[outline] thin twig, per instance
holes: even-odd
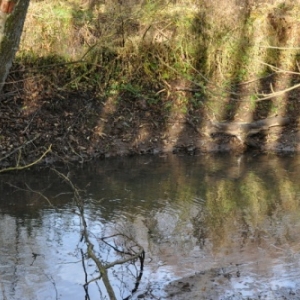
[[[24,130],[23,129],[22,134],[25,134],[33,121],[36,116],[40,111],[40,109],[39,109],[37,110],[36,110],[31,119]]]
[[[298,84],[297,84],[289,88],[276,92],[273,93],[265,96],[266,97],[260,98],[258,99],[253,102],[257,102],[261,101],[266,100],[280,96],[288,92],[298,88],[300,87],[300,83]],[[240,100],[235,100],[238,101]],[[241,99],[240,101],[242,101]]]
[[[282,73],[294,75],[300,75],[300,73],[298,72],[291,71],[285,70],[269,64],[262,61],[258,61],[262,64],[269,67],[277,73]]]
[[[286,47],[270,46],[259,46],[259,48],[273,49],[284,50],[300,50],[300,48],[298,47]]]
[[[40,137],[40,134],[37,134],[34,138],[28,141],[27,141],[20,146],[16,148],[12,151],[2,158],[0,160],[1,161],[6,159],[12,155],[13,154],[20,150],[30,143],[31,143],[36,140],[36,139]]]

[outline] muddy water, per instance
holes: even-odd
[[[82,167],[56,168],[65,175],[81,190],[84,211],[82,216],[70,188],[54,171],[29,171],[18,174],[7,174],[0,177],[1,198],[0,207],[0,299],[109,299],[105,285],[99,278],[99,271],[94,262],[87,254],[87,243],[83,236],[83,216],[87,224],[87,232],[96,254],[103,266],[111,265],[107,272],[116,299],[210,299],[300,299],[300,156],[288,157],[256,156],[252,154],[243,156],[147,157],[105,160]],[[138,259],[131,261],[129,255],[137,252],[141,245],[145,251],[145,258],[142,262]]]

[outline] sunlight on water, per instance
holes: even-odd
[[[159,299],[276,299],[282,297],[289,299],[300,299],[300,234],[300,212],[299,157],[280,158],[263,156],[255,157],[250,155],[241,157],[219,156],[181,157],[174,156],[115,159],[101,161],[85,167],[65,171],[74,184],[81,189],[84,202],[84,215],[90,240],[94,245],[93,250],[104,266],[118,261],[127,260],[109,268],[108,277],[117,299]],[[98,279],[100,272],[88,253],[88,246],[83,236],[83,221],[70,187],[52,171],[40,171],[12,176],[8,174],[1,177],[0,231],[0,299],[108,299],[105,283]],[[146,254],[143,264],[139,259],[130,260],[129,255],[139,252],[138,245],[142,246]],[[144,268],[140,279],[142,263]]]

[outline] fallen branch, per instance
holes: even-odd
[[[283,126],[288,125],[291,121],[291,119],[287,117],[273,117],[248,123],[238,122],[218,122],[210,121],[206,124],[204,132],[205,135],[210,137],[216,134],[221,133],[236,136],[240,141],[244,143],[245,139],[249,136],[267,130],[271,127],[278,126]]]
[[[38,159],[31,163],[26,165],[20,166],[16,165],[18,166],[6,168],[0,170],[0,173],[2,173],[10,171],[18,171],[23,170],[27,168],[29,168],[38,163],[51,151],[52,143],[48,148]]]

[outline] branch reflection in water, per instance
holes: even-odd
[[[71,188],[74,194],[73,197],[78,210],[78,216],[80,217],[82,229],[81,230],[81,239],[86,245],[88,251],[84,254],[81,248],[82,263],[85,275],[86,282],[85,282],[84,287],[86,295],[86,299],[90,299],[88,288],[89,284],[98,280],[102,280],[110,300],[116,300],[118,299],[112,286],[109,277],[108,270],[113,268],[119,265],[127,269],[126,280],[130,277],[135,281],[134,287],[127,297],[123,300],[129,299],[132,293],[137,291],[143,273],[145,253],[144,249],[129,237],[122,233],[115,234],[111,236],[95,239],[100,243],[104,243],[109,248],[113,249],[117,255],[121,257],[121,258],[109,263],[107,262],[103,262],[102,253],[96,250],[95,244],[92,240],[90,232],[89,233],[84,208],[84,201],[80,194],[81,191],[77,188],[69,178],[55,169],[52,170],[59,175]],[[88,260],[85,264],[85,258],[90,259],[93,261],[97,268],[98,276],[88,280],[88,277],[85,265],[89,263]],[[137,269],[135,275],[131,266],[136,266],[135,263],[138,258],[141,265]],[[123,291],[128,282],[124,282],[122,278],[119,278],[120,284],[125,286],[122,288],[118,288]],[[115,280],[118,276],[117,272],[113,271],[112,274],[114,274]],[[98,249],[101,250],[101,245],[98,244]],[[103,294],[103,292],[100,288],[100,293]]]

